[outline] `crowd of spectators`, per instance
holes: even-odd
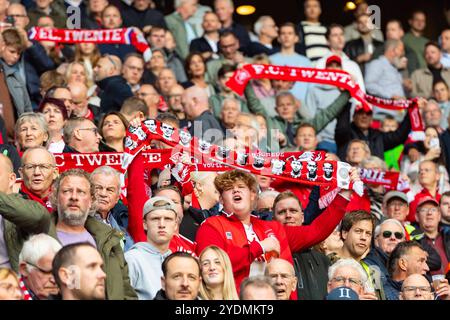
[[[270,16],[259,16],[250,32],[236,17],[233,0],[214,0],[212,8],[193,0],[174,0],[174,12],[164,16],[153,0],[0,0],[0,300],[102,300],[251,300],[450,300],[450,26],[442,30],[436,39],[428,39],[423,32],[431,19],[420,7],[412,11],[406,26],[399,20],[383,21],[383,30],[373,25],[366,1],[359,1],[351,24],[346,26],[320,19],[326,4],[318,0],[303,0],[304,20],[279,24]],[[389,190],[383,185],[365,184],[363,196],[343,187],[325,209],[319,207],[319,198],[327,192],[322,186],[307,186],[230,168],[222,172],[192,172],[187,183],[181,184],[167,162],[153,171],[144,168],[143,154],[138,154],[127,169],[127,190],[120,172],[103,163],[92,168],[65,169],[56,162],[60,154],[123,153],[128,127],[136,127],[151,118],[211,143],[244,152],[292,152],[325,151],[326,159],[350,163],[349,180],[356,185],[360,180],[360,169],[398,172],[408,188]],[[424,141],[411,140],[412,122],[406,110],[364,109],[346,90],[331,85],[268,79],[251,79],[241,97],[226,85],[235,72],[248,63],[346,71],[365,93],[387,99],[417,99],[424,126]],[[148,42],[153,55],[148,60],[132,44],[98,43],[70,43],[30,40],[28,33],[32,27],[66,29],[69,7],[77,7],[82,29],[106,29],[131,28]],[[150,149],[170,149],[163,141],[152,141]]]

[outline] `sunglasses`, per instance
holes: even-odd
[[[393,232],[389,231],[384,231],[382,234],[384,238],[390,238]],[[394,232],[394,234],[395,238],[399,240],[403,239],[403,234],[400,232]]]

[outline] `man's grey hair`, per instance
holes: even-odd
[[[46,234],[42,233],[40,234],[36,234],[31,236],[28,240],[24,242],[22,249],[19,255],[19,263],[23,262],[32,264],[37,265],[39,260],[51,253],[56,254],[63,246],[54,238]],[[27,264],[27,270],[29,271],[34,267]]]
[[[361,165],[359,165],[363,168],[370,164],[374,164],[378,167],[382,169],[380,170],[386,171],[387,169],[386,163],[380,158],[376,156],[370,156],[366,159],[362,160]]]
[[[434,99],[430,99],[426,102],[428,103],[426,104],[424,109],[425,109],[429,106],[427,105],[434,105],[438,108],[441,113],[442,113],[442,111],[438,102]]]
[[[189,1],[193,1],[191,0],[175,0],[174,3],[174,8],[176,9],[180,7],[185,3]]]
[[[231,6],[234,10],[234,2],[231,0],[224,0]],[[222,0],[215,0],[214,3],[218,2],[219,1],[224,1]]]
[[[388,223],[392,223],[397,225],[400,228],[403,235],[405,238],[405,231],[403,226],[398,220],[394,219],[387,219],[383,221],[383,222],[376,226],[374,233],[374,236],[375,238],[379,236],[380,235],[382,226]]]
[[[75,130],[76,129],[82,125],[85,121],[91,121],[85,118],[79,117],[77,118],[73,118],[68,120],[65,125],[63,131],[63,137],[65,144],[69,144]]]
[[[266,15],[258,18],[254,25],[254,30],[255,34],[259,36],[263,27],[265,22],[270,19],[272,19],[272,17]]]
[[[385,41],[384,46],[384,52],[386,53],[387,51],[395,49],[402,44],[402,41],[400,40],[393,39],[389,39]]]
[[[242,300],[246,297],[244,295],[246,287],[253,286],[259,288],[270,288],[273,290],[275,297],[276,295],[276,289],[273,283],[269,277],[261,275],[257,275],[259,276],[252,276],[245,278],[242,282],[240,286],[240,292],[239,299]]]
[[[91,180],[92,182],[92,180],[95,175],[99,175],[114,176],[117,180],[118,181],[117,188],[117,193],[120,194],[121,186],[121,178],[120,173],[116,170],[109,166],[102,166],[97,168],[90,174]]]
[[[228,97],[224,99],[221,104],[222,109],[223,111],[223,108],[225,104],[225,103],[230,102],[235,103],[237,106],[240,113],[241,111],[241,104],[236,98],[230,97]]]
[[[341,259],[329,267],[328,272],[328,277],[329,281],[334,278],[334,276],[337,270],[341,268],[352,268],[357,271],[360,275],[360,279],[363,284],[364,285],[367,281],[368,278],[366,273],[361,265],[355,260],[351,258],[346,258],[348,259]]]
[[[276,199],[275,198],[281,193],[275,190],[264,190],[266,191],[262,191],[258,196],[258,199],[272,198]]]

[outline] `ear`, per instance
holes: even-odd
[[[298,43],[300,39],[299,38],[297,34],[295,37],[295,43]]]
[[[166,290],[166,288],[165,283],[166,285],[165,281],[165,277],[163,276],[161,276],[161,287],[165,292]]]
[[[9,179],[8,186],[10,190],[12,190],[16,182],[16,175],[13,171],[12,174],[11,172],[8,178]],[[21,169],[20,167],[19,171]]]
[[[398,262],[398,265],[400,269],[401,270],[406,272],[407,268],[407,260],[404,258],[400,258]]]
[[[341,238],[345,241],[346,240],[348,235],[348,231],[341,231]]]
[[[75,129],[74,131],[74,135],[73,135],[75,139],[80,140],[82,140],[82,136],[79,129]]]
[[[59,176],[59,169],[57,166],[54,168],[53,175],[53,179],[56,180]]]
[[[292,291],[295,292],[297,287],[297,284],[298,280],[296,276],[295,275],[292,281],[292,287],[293,285]]]
[[[63,267],[61,267],[58,271],[58,275],[61,281],[61,283],[67,286],[71,283],[71,279],[70,272],[69,270]]]
[[[27,269],[27,264],[25,262],[21,262],[19,265],[19,271],[20,275],[24,276],[25,278],[29,276],[29,273]]]

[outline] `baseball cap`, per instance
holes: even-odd
[[[424,204],[428,202],[430,202],[436,205],[436,206],[440,206],[439,205],[438,201],[434,198],[430,196],[425,196],[421,198],[420,198],[417,204],[417,209]]]
[[[331,55],[333,56],[328,57],[326,61],[326,66],[327,66],[332,63],[335,62],[339,64],[340,65],[342,65],[342,59],[340,57],[336,55]]]
[[[170,210],[177,214],[176,206],[174,202],[168,198],[160,196],[156,196],[149,199],[145,202],[143,210],[143,217],[144,217],[149,213],[156,210]]]
[[[326,300],[359,300],[359,297],[357,293],[352,289],[351,288],[342,286],[334,289],[328,293],[327,297],[326,295]]]
[[[407,196],[404,192],[396,191],[388,191],[390,192],[386,193],[383,200],[384,204],[387,204],[391,199],[396,198],[400,199],[402,200],[408,204],[408,200]]]

